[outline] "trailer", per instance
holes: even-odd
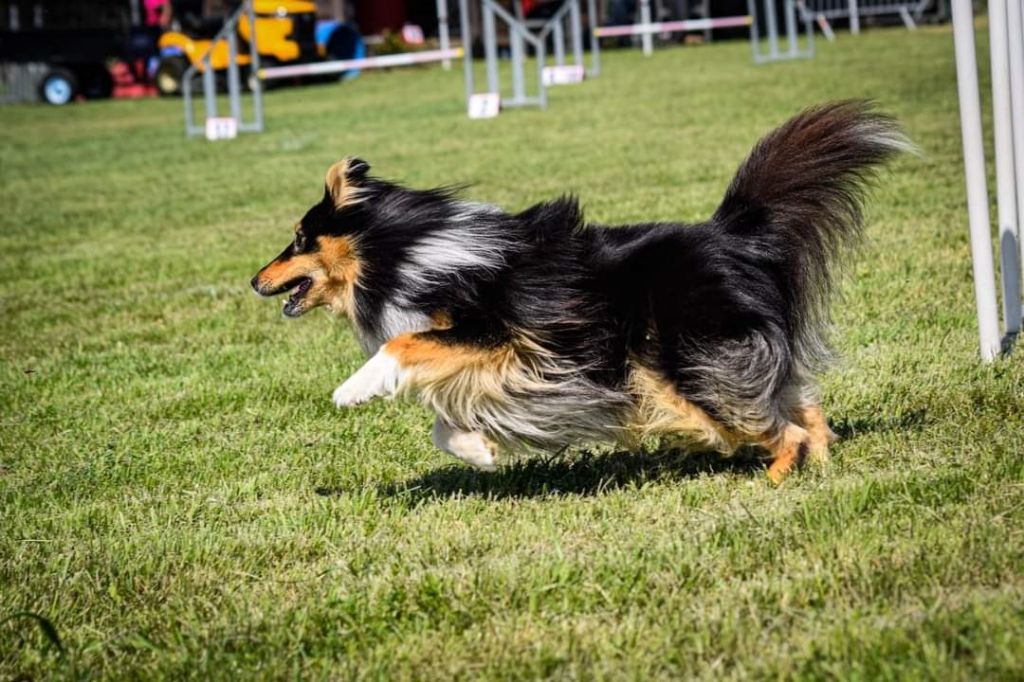
[[[143,28],[124,30],[102,28],[35,29],[14,31],[0,31],[0,80],[4,85],[0,101],[39,101],[58,106],[65,105],[79,98],[108,98],[114,92],[114,81],[109,68],[111,62],[118,60],[130,63],[156,55],[155,37],[150,30]]]

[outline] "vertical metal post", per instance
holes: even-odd
[[[464,79],[467,108],[474,90],[474,78],[472,60],[473,43],[470,22],[468,0],[459,0],[460,38],[462,44],[463,54],[463,61]]]
[[[850,30],[853,35],[859,34],[860,30],[859,11],[858,0],[848,0],[848,7],[850,19]]]
[[[554,51],[555,63],[558,66],[563,66],[565,62],[565,39],[562,20],[557,20],[552,25],[552,31],[551,33]]]
[[[1011,110],[1007,14],[1007,0],[989,0],[988,11],[993,113],[994,147],[997,191],[997,215],[1001,261],[1002,265],[1003,316],[1006,332],[1013,333],[1020,331],[1021,317],[1020,266],[1017,226],[1016,186],[1014,160],[1014,134]]]
[[[210,50],[207,54],[201,61],[204,68],[202,76],[203,80],[204,101],[206,114],[206,118],[208,119],[217,117],[216,88],[215,77],[210,58],[213,46],[211,42]]]
[[[779,57],[778,32],[774,4],[773,0],[764,0],[764,5],[766,21],[766,30],[768,37],[769,50],[770,60],[777,60]]]
[[[546,59],[546,47],[543,40],[535,46],[536,50],[537,64],[537,76],[539,100],[539,106],[546,109],[547,103],[547,90],[543,78],[543,72]]]
[[[598,76],[600,73],[600,50],[599,41],[596,32],[599,23],[597,13],[597,9],[595,0],[588,0],[588,20],[590,35],[591,65],[590,76]]]
[[[651,23],[650,0],[640,0],[640,7],[641,19],[640,23],[646,26]],[[642,34],[641,40],[643,49],[644,56],[651,56],[653,49],[653,34],[646,32]]]
[[[701,10],[701,16],[706,19],[712,19],[710,5],[710,0],[700,0]],[[710,28],[706,28],[703,33],[705,42],[707,43],[711,43],[713,39],[713,30]],[[682,18],[686,19],[689,18],[688,16]]]
[[[241,127],[242,121],[241,98],[240,92],[241,91],[238,62],[238,48],[237,27],[232,27],[228,33],[229,60],[228,73],[228,90],[231,115],[235,121],[237,126]]]
[[[194,128],[194,115],[192,95],[192,82],[194,74],[191,67],[186,70],[182,80],[182,89],[184,109],[186,137],[190,137]]]
[[[755,63],[759,63],[761,58],[760,55],[760,38],[758,26],[757,4],[757,0],[747,0],[748,12],[751,18],[750,31],[749,29],[752,54],[752,58]]]
[[[497,40],[495,21],[495,13],[489,0],[485,0],[482,5],[482,18],[488,92],[497,94],[500,90],[498,69]]]
[[[254,0],[247,0],[246,12],[250,28],[249,49],[251,61],[250,68],[254,76],[251,80],[252,89],[254,120],[254,128],[256,132],[262,132],[264,128],[264,113],[262,95],[262,79],[257,75],[262,65],[257,42],[256,18],[254,7]]]
[[[784,0],[784,17],[786,26],[788,47],[788,53],[791,58],[798,56],[799,48],[797,27],[794,3],[794,0]]]
[[[450,49],[450,42],[447,5],[447,0],[437,0],[436,5],[437,9],[438,29],[439,45],[440,49],[445,50]],[[442,62],[443,69],[447,71],[451,69],[451,60],[446,58]]]
[[[1010,0],[1008,4],[1007,25],[1009,55],[1011,116],[1015,165],[1017,212],[1017,236],[1020,252],[1020,262],[1024,270],[1024,5],[1018,0]]]
[[[815,54],[815,35],[814,22],[811,11],[805,5],[803,15],[805,27],[805,31],[807,38],[807,56],[812,58]]]
[[[581,68],[584,68],[582,22],[579,0],[570,0],[571,4],[570,9],[570,32],[575,65]]]
[[[974,36],[972,0],[952,0],[952,14],[962,137],[965,171],[975,295],[978,318],[980,350],[983,361],[992,361],[1000,351],[1000,342],[988,205]]]
[[[525,98],[525,86],[524,53],[523,37],[520,32],[521,25],[516,22],[509,25],[510,40],[511,46],[512,70],[513,100],[517,102],[522,102]]]

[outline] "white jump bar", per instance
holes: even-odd
[[[752,25],[751,15],[739,16],[654,23],[599,27],[595,29],[595,34],[599,37],[613,37],[659,33],[668,32],[695,31],[721,28],[742,27]]]
[[[259,69],[258,75],[263,80],[292,77],[319,75],[343,72],[355,69],[383,68],[435,62],[462,57],[464,51],[460,48],[415,52],[347,60],[339,60]]]

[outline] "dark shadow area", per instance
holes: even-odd
[[[926,410],[918,409],[899,415],[865,418],[837,419],[831,423],[831,427],[841,441],[854,438],[865,433],[897,431],[918,431],[923,428],[929,423]]]
[[[569,495],[592,496],[620,488],[637,487],[649,482],[692,479],[704,475],[733,474],[748,476],[762,476],[767,465],[767,452],[750,446],[729,457],[713,452],[691,452],[675,449],[636,453],[621,451],[606,453],[581,452],[570,455],[522,460],[502,467],[494,472],[484,472],[456,463],[403,482],[379,487],[377,492],[384,498],[396,498],[413,505],[433,499],[472,496],[491,499],[534,498]],[[896,431],[919,431],[929,423],[926,410],[920,409],[899,415],[835,420],[830,426],[843,442],[868,433]],[[340,496],[348,492],[343,487],[316,487],[315,494],[322,496]]]
[[[1017,332],[1008,332],[1003,338],[1001,342],[1001,355],[1008,356],[1012,354],[1019,335]]]
[[[491,499],[528,498],[569,495],[592,496],[611,490],[657,481],[688,479],[707,474],[735,473],[747,475],[763,471],[765,463],[757,450],[742,450],[729,458],[715,453],[689,453],[678,450],[667,450],[651,453],[618,452],[603,454],[581,453],[568,457],[527,460],[504,467],[494,472],[481,472],[462,465],[455,465],[434,471],[401,483],[382,487],[379,492],[384,497],[401,497],[414,504],[431,499],[467,496],[479,496]],[[328,490],[320,489],[317,494],[333,494]]]

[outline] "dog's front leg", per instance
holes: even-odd
[[[379,396],[391,397],[397,392],[403,378],[403,372],[397,359],[387,351],[386,344],[354,374],[345,381],[333,392],[332,399],[335,405],[339,408],[354,406]]]
[[[463,343],[449,329],[403,334],[390,340],[361,368],[334,392],[333,399],[338,408],[356,405],[378,396],[393,396],[399,393],[419,394],[438,415],[432,434],[433,442],[441,449],[478,468],[492,470],[496,465],[496,445],[479,431],[453,427],[452,424],[474,424],[479,421],[475,412],[477,402],[486,399],[492,406],[502,400],[501,387],[509,370],[509,349],[501,347],[483,348]]]
[[[457,429],[451,426],[441,417],[437,417],[432,430],[432,441],[436,447],[456,457],[469,465],[485,471],[492,471],[496,469],[496,445],[479,432],[470,432]]]

